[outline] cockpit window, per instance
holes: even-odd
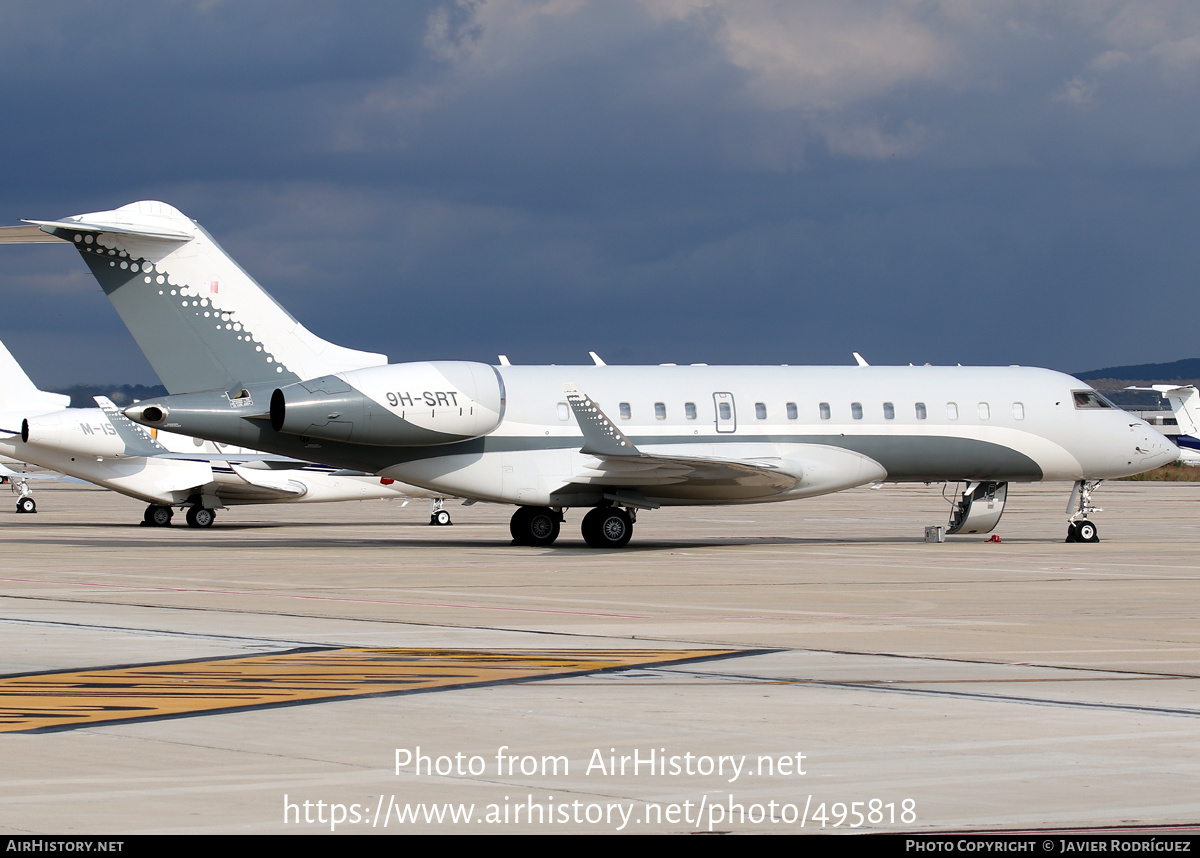
[[[1075,407],[1079,409],[1102,408],[1116,408],[1113,404],[1101,395],[1096,390],[1077,390],[1072,392]]]

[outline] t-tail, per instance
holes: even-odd
[[[0,427],[10,434],[19,434],[19,418],[58,410],[68,407],[70,403],[70,397],[62,394],[52,393],[39,390],[4,345],[0,342],[0,414],[11,417],[6,421],[17,428],[6,426]]]
[[[301,380],[386,364],[386,356],[339,347],[312,334],[283,308],[229,256],[204,229],[170,205],[144,200],[110,211],[71,216],[57,221],[25,221],[32,226],[0,229],[0,243],[25,243],[59,239],[75,245],[169,392],[225,391],[232,400],[257,387],[277,387]]]
[[[1180,385],[1158,384],[1147,387],[1133,387],[1128,389],[1156,391],[1169,402],[1178,427],[1178,435],[1173,438],[1180,450],[1180,460],[1189,465],[1200,465],[1200,391],[1194,385]]]

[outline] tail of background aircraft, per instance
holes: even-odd
[[[1142,390],[1154,390],[1166,399],[1171,407],[1179,429],[1179,435],[1174,438],[1181,451],[1181,461],[1190,465],[1200,464],[1200,393],[1195,386],[1187,385],[1179,386],[1160,384],[1144,388],[1130,388]]]
[[[313,335],[272,299],[200,226],[167,204],[143,200],[112,211],[73,216],[59,221],[26,221],[40,228],[40,235],[31,227],[0,228],[0,243],[44,241],[47,234],[76,246],[170,394],[224,389],[235,399],[242,389],[262,384],[281,386],[295,381],[387,363],[387,356],[342,348]]]
[[[33,383],[5,346],[0,342],[0,413],[11,413],[26,416],[67,408],[70,403],[70,396],[41,391]],[[17,431],[19,431],[19,421],[17,421]]]

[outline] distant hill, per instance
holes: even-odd
[[[71,396],[71,407],[96,408],[93,397],[99,395],[106,396],[119,406],[125,407],[141,400],[168,395],[165,387],[158,385],[153,386],[139,385],[76,385],[52,391]]]
[[[1088,381],[1119,407],[1129,410],[1162,410],[1170,408],[1157,393],[1124,390],[1130,386],[1148,386],[1152,384],[1200,384],[1200,357],[1167,363],[1145,364],[1113,367],[1073,374],[1079,379]]]
[[[1162,383],[1200,379],[1200,358],[1180,360],[1168,363],[1147,364],[1113,367],[1074,374],[1082,380],[1116,379]]]

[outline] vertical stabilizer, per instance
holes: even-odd
[[[0,412],[23,412],[28,416],[67,408],[70,403],[70,397],[65,395],[41,391],[33,383],[5,346],[0,342]]]
[[[170,394],[224,389],[235,397],[240,389],[265,384],[278,385],[386,363],[386,356],[343,348],[313,335],[279,305],[200,226],[169,205],[145,200],[110,211],[75,216],[57,221],[30,221],[47,233],[75,245]]]
[[[1163,392],[1171,406],[1177,420],[1180,433],[1192,436],[1200,435],[1200,394],[1196,387],[1188,385],[1174,388]]]

